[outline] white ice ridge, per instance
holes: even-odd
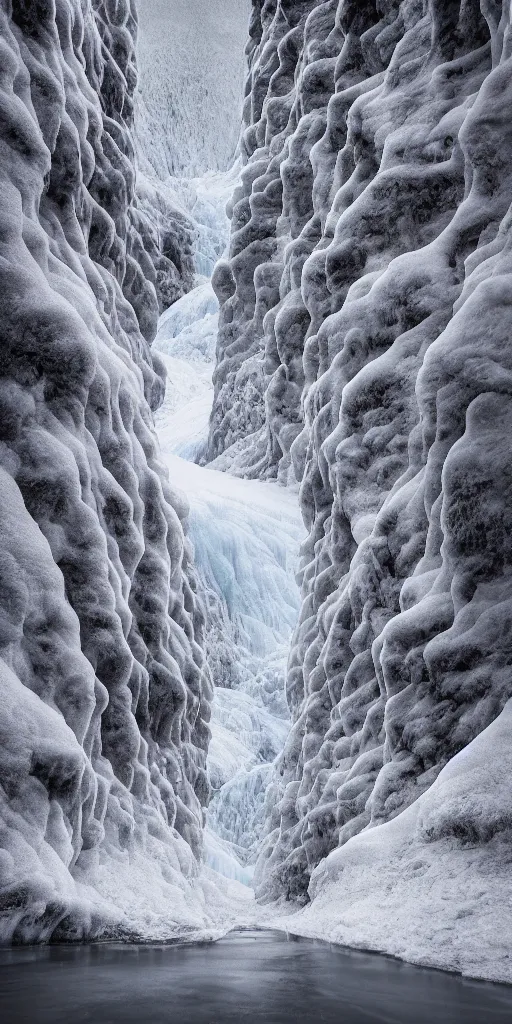
[[[256,872],[257,892],[266,900],[314,901],[303,921],[314,921],[315,905],[330,915],[329,934],[416,957],[404,906],[426,924],[421,957],[455,963],[509,977],[510,930],[502,927],[491,949],[486,940],[498,893],[512,883],[510,818],[505,789],[497,783],[502,752],[486,732],[500,715],[512,693],[511,479],[512,361],[511,350],[512,30],[509,0],[267,0],[253,4],[242,145],[244,168],[233,201],[230,250],[212,275],[221,310],[208,451],[212,466],[254,478],[298,481],[309,536],[303,548],[301,613],[286,677],[292,727],[269,794],[266,844]],[[479,772],[480,799],[468,804],[463,773],[450,775],[451,799],[440,774],[482,733],[488,757]],[[462,864],[469,899],[462,910],[467,949],[457,940],[456,904],[462,890],[444,885]],[[417,833],[416,802],[437,808],[444,829]],[[425,884],[412,882],[415,844],[429,852]],[[344,909],[366,889],[370,895],[357,926]],[[350,865],[336,889],[330,882],[330,865]],[[357,857],[370,850],[379,868],[372,877]]]

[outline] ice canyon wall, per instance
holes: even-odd
[[[425,849],[442,842],[479,849],[511,837],[512,803],[494,777],[491,729],[486,777],[481,733],[497,718],[512,694],[511,494],[512,352],[510,344],[512,149],[509,111],[512,98],[510,4],[493,0],[254,0],[244,118],[242,183],[233,200],[230,255],[215,269],[214,284],[221,306],[209,459],[242,475],[299,480],[302,507],[309,533],[302,559],[302,610],[288,669],[287,692],[294,722],[269,798],[269,833],[258,870],[260,896],[306,899],[311,874],[322,858],[355,836],[392,820],[429,791],[431,808],[412,826]],[[482,744],[465,760],[448,785],[436,780],[444,766],[478,737]],[[383,860],[355,846],[345,893],[356,891],[358,856]],[[395,852],[395,879],[407,870]],[[384,895],[376,877],[372,883],[383,906]]]
[[[134,0],[2,0],[0,7],[0,175],[1,235],[0,492],[2,555],[0,594],[1,699],[0,704],[0,829],[0,940],[18,942],[158,932],[164,918],[168,934],[198,927],[207,919],[195,881],[208,788],[206,773],[210,684],[201,649],[203,618],[183,525],[188,513],[182,496],[173,490],[157,457],[152,414],[163,397],[165,371],[150,350],[159,311],[189,287],[193,272],[188,222],[156,194],[136,195],[132,137],[136,18]]]

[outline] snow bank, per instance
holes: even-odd
[[[475,977],[512,982],[512,906],[511,877],[512,799],[510,790],[512,709],[510,700],[498,718],[478,737],[450,761],[427,792],[392,821],[360,833],[330,855],[313,871],[310,886],[311,904],[293,917],[279,921],[279,926],[289,928],[293,933],[318,937],[351,946],[389,953],[409,961],[455,971]]]

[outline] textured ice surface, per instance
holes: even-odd
[[[135,9],[129,1],[58,0],[49,4],[2,3],[0,21],[2,127],[0,131],[1,314],[0,427],[1,582],[0,586],[1,750],[0,828],[1,940],[21,942],[118,934],[174,934],[212,926],[214,902],[197,881],[202,842],[203,807],[208,798],[206,755],[211,687],[201,648],[203,617],[182,524],[187,512],[183,496],[172,488],[157,456],[152,413],[164,396],[164,367],[150,349],[159,310],[192,283],[191,234],[184,216],[153,190],[136,197],[132,139]]]
[[[209,279],[218,260],[225,252],[229,241],[230,222],[229,217],[231,196],[238,183],[241,165],[239,159],[225,172],[210,172],[200,177],[191,178],[168,176],[160,179],[152,169],[145,174],[139,169],[137,176],[137,190],[140,198],[147,194],[153,208],[156,201],[163,201],[186,221],[191,231],[192,256],[196,274]],[[188,254],[182,245],[182,257]],[[187,279],[187,285],[191,287],[192,281]],[[178,299],[177,294],[171,301]]]
[[[220,302],[218,358],[209,445],[213,465],[247,476],[298,479],[308,534],[302,566],[302,608],[286,681],[293,725],[268,798],[268,841],[256,873],[261,896],[306,899],[330,900],[321,867],[307,896],[311,874],[328,853],[347,843],[334,862],[351,863],[348,885],[365,891],[368,875],[356,865],[359,852],[378,849],[379,836],[397,836],[394,857],[376,860],[390,889],[363,941],[411,954],[402,892],[414,892],[437,920],[425,936],[422,956],[459,956],[451,904],[406,881],[414,866],[399,849],[420,810],[412,809],[423,793],[454,823],[448,845],[432,844],[442,894],[442,872],[467,864],[470,926],[489,967],[484,925],[500,891],[488,880],[496,869],[510,882],[510,868],[494,829],[510,835],[506,797],[494,774],[501,755],[488,746],[488,770],[479,777],[486,797],[474,806],[475,829],[459,828],[455,804],[445,802],[445,784],[434,785],[443,767],[496,719],[512,692],[510,551],[510,363],[511,39],[509,4],[486,0],[350,2],[346,0],[271,0],[253,5],[240,186],[234,195],[230,255],[216,267],[212,283]],[[485,800],[500,807],[489,830],[476,825],[486,820]],[[377,868],[370,892],[379,900]]]
[[[170,355],[181,355],[187,362],[193,362],[200,357],[206,362],[214,362],[215,352],[210,348],[203,350],[202,345],[196,354],[198,346],[190,329],[195,327],[198,322],[208,316],[215,315],[218,310],[218,302],[210,282],[204,281],[165,311],[160,319],[155,344],[159,351],[166,352]],[[185,336],[189,340],[187,345],[183,340],[176,341],[184,331],[190,332]]]
[[[139,110],[138,125],[138,147],[144,170],[150,170],[159,177],[202,175],[209,171],[224,170],[231,164],[239,138],[244,72],[244,55],[251,4],[250,0],[141,0],[139,7],[140,26],[138,52],[140,78],[137,102]]]
[[[280,919],[279,925],[292,931],[358,947],[388,952],[413,962],[432,965],[476,977],[512,981],[511,947],[512,943],[510,830],[512,826],[512,801],[510,792],[512,704],[509,700],[500,716],[480,735],[445,766],[432,786],[399,816],[377,828],[366,830],[329,855],[313,873],[310,888],[312,903],[293,917]]]
[[[248,884],[253,872],[243,866],[254,863],[264,823],[264,797],[271,778],[271,763],[282,750],[290,726],[284,691],[285,668],[291,634],[297,620],[300,596],[295,577],[303,530],[296,494],[274,483],[242,480],[191,463],[175,456],[175,429],[166,430],[165,407],[160,411],[159,430],[162,453],[171,475],[186,492],[189,505],[187,528],[194,550],[194,561],[206,603],[205,654],[215,686],[210,725],[212,735],[208,755],[208,771],[213,794],[209,809],[205,851],[209,865],[222,873]],[[190,417],[196,415],[191,402]]]

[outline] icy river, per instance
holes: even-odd
[[[512,1020],[512,988],[467,980],[451,974],[415,967],[386,957],[341,949],[305,939],[295,940],[274,932],[237,932],[212,945],[180,946],[116,946],[50,947],[1,951],[0,958],[3,1024],[68,1024],[72,1021],[96,1024],[246,1024],[298,1024],[302,1022],[333,1024],[503,1024]]]

